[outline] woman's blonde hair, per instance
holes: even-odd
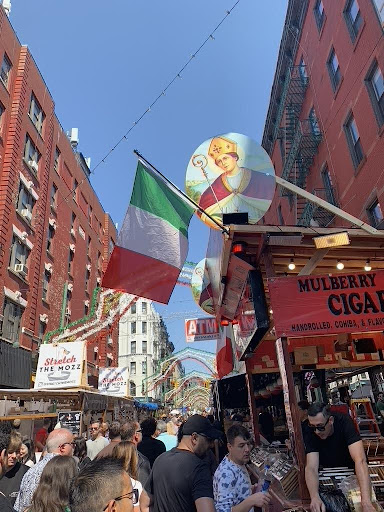
[[[112,453],[112,457],[116,459],[121,460],[125,471],[134,479],[137,480],[138,476],[138,456],[136,446],[133,442],[129,441],[122,441],[114,447]]]

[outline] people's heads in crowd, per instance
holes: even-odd
[[[334,418],[330,413],[330,409],[329,405],[321,402],[313,402],[309,407],[308,412],[308,416],[309,426],[319,438],[323,440],[330,436],[333,432],[333,428]]]
[[[121,425],[122,424],[118,421],[112,421],[109,427],[109,437],[111,441],[120,437]]]
[[[87,456],[87,449],[86,440],[81,436],[77,437],[75,437],[73,441],[74,443],[74,451],[73,455],[77,457],[78,458],[80,462]]]
[[[56,512],[63,512],[68,505],[69,499],[69,488],[71,480],[77,475],[77,465],[75,459],[71,456],[53,457],[46,465],[43,471],[38,485],[33,496],[31,506],[27,512],[39,512],[43,511]]]
[[[137,479],[138,463],[138,457],[136,445],[131,441],[122,441],[116,445],[113,449],[112,453],[112,457],[120,460],[122,463],[125,470],[132,478]]]
[[[24,439],[20,448],[19,453],[19,458],[20,462],[25,463],[30,460],[34,463],[36,463],[35,448],[35,447],[34,443],[32,439]]]
[[[121,460],[110,457],[93,460],[80,471],[71,482],[69,497],[69,505],[71,512],[133,512],[133,507],[138,499],[138,493],[133,490],[131,480],[124,468]]]
[[[92,421],[89,427],[89,432],[91,440],[95,440],[101,433],[101,423],[98,421]]]
[[[207,417],[211,424],[213,425],[213,424],[215,420],[213,415],[212,414],[208,414],[208,415]]]
[[[7,450],[10,443],[11,435],[11,434],[10,430],[5,427],[7,426],[1,425],[0,426],[0,476],[2,476],[7,470]]]
[[[301,400],[298,402],[299,416],[301,422],[302,422],[307,419],[308,413],[309,404],[308,400],[304,399],[305,400]]]
[[[170,412],[170,421],[176,425],[177,426],[179,426],[181,424],[182,420],[181,415],[179,411],[175,409]]]
[[[142,434],[143,437],[150,437],[154,435],[156,431],[157,427],[157,421],[152,417],[150,417],[143,420],[140,425],[141,426]]]
[[[166,433],[167,431],[167,425],[165,421],[163,420],[159,420],[157,423],[157,432],[158,430],[159,434]]]
[[[252,449],[252,442],[251,437],[249,432],[246,428],[239,424],[234,424],[227,430],[227,444],[229,455],[231,460],[237,464],[242,465],[247,464],[250,459],[250,453]]]
[[[121,435],[121,440],[124,441],[131,441],[137,445],[142,439],[142,432],[141,427],[138,422],[134,421],[130,421],[123,424],[120,431]]]
[[[17,431],[20,429],[21,424],[21,420],[17,418],[13,420],[12,425],[13,429]]]
[[[51,426],[51,419],[49,418],[44,418],[43,423],[43,428],[47,429],[48,431]]]
[[[212,426],[208,419],[200,415],[196,414],[190,417],[182,426],[179,430],[182,430],[181,434],[181,438],[179,443],[180,447],[184,445],[196,455],[200,457],[203,457],[211,446],[213,441],[221,437],[221,433],[212,427]]]
[[[109,430],[109,424],[110,423],[102,421],[100,427],[100,431],[101,435],[105,437],[107,434]]]
[[[63,428],[59,428],[52,431],[48,436],[46,444],[46,449],[48,453],[55,453],[59,455],[67,455],[72,456],[74,447],[73,436],[72,432],[67,429]]]
[[[18,462],[20,449],[22,444],[22,440],[21,435],[17,432],[13,430],[10,436],[10,442],[7,449],[7,471],[14,467],[17,462]]]
[[[384,394],[383,392],[379,392],[377,396],[378,396],[378,400],[384,401]]]

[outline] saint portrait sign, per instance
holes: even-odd
[[[245,135],[234,133],[229,133],[213,137],[200,145],[192,156],[187,167],[186,182],[186,194],[208,213],[196,212],[203,222],[215,229],[219,228],[209,217],[213,217],[218,223],[223,223],[223,214],[248,213],[248,222],[253,225],[260,220],[270,207],[275,191],[275,174],[272,162],[264,149],[257,143]]]

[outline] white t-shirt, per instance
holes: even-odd
[[[93,440],[90,439],[86,441],[87,449],[87,454],[90,459],[93,460],[102,449],[109,444],[107,439],[102,436],[100,436]]]

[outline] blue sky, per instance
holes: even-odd
[[[236,0],[82,0],[75,2],[59,0],[13,0],[10,20],[22,44],[28,45],[55,101],[57,115],[64,129],[79,128],[80,152],[92,158],[92,169],[148,107],[221,20]],[[261,141],[288,0],[241,0],[216,33],[175,83],[128,137],[96,171],[91,180],[105,209],[120,226],[129,201],[136,165],[133,149],[137,149],[180,188],[184,189],[185,172],[190,156],[203,141],[217,134],[228,132],[239,132]],[[155,306],[164,317],[177,351],[185,348],[184,317],[201,316],[188,288],[177,286],[168,306]],[[209,230],[195,217],[191,222],[189,260],[197,262],[205,256]],[[193,347],[214,351],[214,343],[203,342]]]

